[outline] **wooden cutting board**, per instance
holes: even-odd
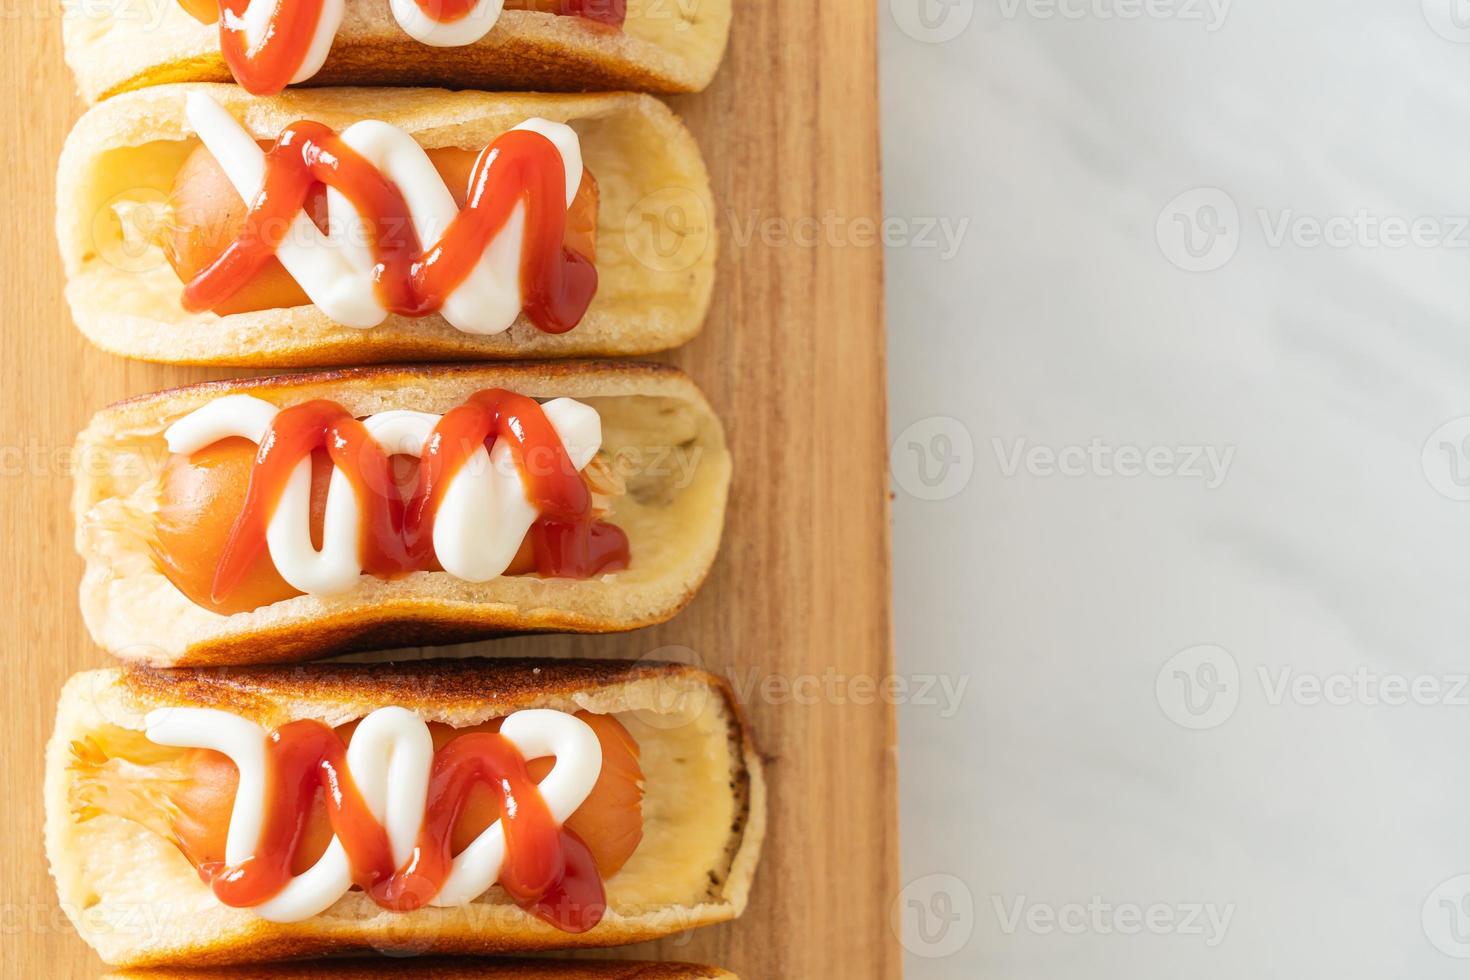
[[[661,627],[617,637],[519,639],[476,645],[493,653],[638,657],[668,646],[688,648],[711,670],[728,673],[748,702],[768,766],[771,808],[767,843],[749,909],[740,921],[613,954],[717,962],[749,979],[896,976],[901,966],[887,911],[898,887],[894,713],[870,685],[892,673],[881,251],[851,225],[880,217],[874,14],[863,5],[836,12],[816,4],[738,0],[731,49],[710,91],[672,100],[699,137],[713,178],[721,240],[715,304],[702,336],[669,358],[694,376],[722,415],[736,460],[735,482],[722,553],[702,593],[681,616]],[[0,534],[9,631],[0,709],[4,804],[0,806],[0,877],[5,975],[20,977],[89,977],[102,968],[60,912],[42,853],[40,788],[43,744],[52,726],[56,695],[68,674],[108,662],[84,632],[74,597],[82,568],[71,543],[69,455],[74,435],[93,411],[124,396],[239,372],[168,368],[127,361],[90,348],[69,322],[53,231],[54,166],[63,137],[81,110],[61,55],[61,13],[55,0],[33,0],[8,20],[0,63],[8,152],[0,177],[7,212],[3,232],[5,326],[0,336],[5,392],[0,443]]]

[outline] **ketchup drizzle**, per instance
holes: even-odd
[[[224,546],[212,587],[212,598],[218,603],[238,585],[266,546],[266,528],[295,466],[318,449],[326,450],[335,466],[346,474],[357,497],[365,528],[360,545],[364,569],[382,575],[403,574],[414,568],[403,539],[404,502],[393,490],[391,461],[363,425],[336,402],[315,400],[280,410],[260,443],[247,489],[245,502]]]
[[[384,909],[407,912],[422,906],[439,892],[452,866],[451,835],[473,788],[480,782],[500,790],[500,816],[507,846],[498,882],[519,906],[565,932],[583,932],[597,924],[605,909],[605,890],[589,850],[572,832],[556,825],[516,746],[498,733],[473,732],[458,736],[437,751],[432,762],[425,816],[413,853],[402,867],[395,867],[386,830],[372,816],[346,765],[346,746],[334,729],[311,719],[283,725],[268,737],[266,818],[255,853],[234,866],[212,861],[198,870],[221,902],[232,907],[258,906],[280,892],[291,881],[293,860],[320,789],[332,828],[347,854],[353,882]]]
[[[185,11],[202,23],[219,22],[221,53],[237,83],[254,95],[274,95],[285,89],[301,66],[307,54],[322,12],[323,0],[278,0],[270,16],[264,35],[256,48],[250,49],[241,24],[250,0],[179,0]],[[626,19],[626,0],[560,0],[556,14],[576,17],[610,27],[620,27]],[[416,0],[417,6],[432,19],[445,23],[463,19],[474,7],[476,0]],[[506,8],[515,9],[518,5],[512,1]]]
[[[250,49],[243,26],[243,18],[251,0],[218,0],[220,51],[237,82],[253,95],[269,95],[281,92],[300,68],[306,56],[324,5],[323,0],[280,0],[272,11],[267,29],[256,48]]]
[[[266,153],[263,189],[249,205],[240,234],[184,287],[182,302],[193,313],[214,308],[246,285],[273,255],[317,186],[327,185],[341,192],[363,218],[374,262],[374,287],[383,306],[400,315],[418,317],[434,313],[473,270],[491,239],[504,227],[517,203],[525,203],[525,218],[520,277],[524,313],[541,331],[554,334],[569,331],[580,321],[597,289],[597,268],[588,258],[564,246],[566,215],[565,167],[555,145],[539,133],[516,129],[502,134],[481,153],[471,172],[466,202],[439,240],[424,250],[413,228],[407,204],[395,184],[325,125],[307,120],[286,127]]]
[[[509,439],[529,500],[543,518],[585,523],[591,509],[591,495],[547,417],[535,400],[503,389],[487,389],[471,395],[466,402],[443,415],[424,447],[418,473],[418,483],[404,522],[412,554],[421,554],[432,547],[432,520],[450,480],[460,471],[480,445],[489,447],[501,439]]]
[[[220,603],[244,578],[266,547],[266,528],[293,469],[316,450],[326,450],[335,466],[346,474],[363,515],[360,555],[364,572],[386,578],[436,567],[431,536],[435,514],[448,484],[481,445],[489,451],[500,439],[508,440],[529,501],[540,514],[530,533],[538,573],[544,576],[582,578],[627,567],[630,559],[627,535],[617,526],[593,519],[591,494],[543,410],[534,399],[502,389],[484,389],[441,417],[422,449],[416,488],[406,501],[398,490],[390,459],[358,420],[339,404],[328,400],[314,400],[280,410],[259,445],[242,508],[223,547],[212,588],[212,600]]]
[[[626,16],[626,0],[560,0],[559,14],[567,16],[575,16],[611,27],[619,27],[624,23]],[[421,6],[425,0],[419,0]]]

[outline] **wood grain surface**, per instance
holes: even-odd
[[[893,712],[873,686],[892,673],[880,248],[861,229],[880,215],[874,12],[859,5],[836,17],[819,5],[738,0],[731,49],[709,92],[672,100],[700,140],[713,177],[721,250],[714,308],[702,336],[670,357],[703,386],[726,424],[737,467],[722,556],[692,607],[666,626],[617,637],[516,639],[478,646],[498,653],[637,657],[666,652],[730,675],[749,704],[768,765],[772,810],[768,840],[748,913],[738,922],[611,954],[707,961],[751,978],[888,977],[901,971],[887,912],[898,886]],[[5,393],[0,443],[0,514],[9,662],[0,689],[4,805],[0,805],[0,973],[8,977],[92,977],[103,970],[60,911],[41,851],[41,756],[61,682],[72,672],[107,662],[85,633],[75,603],[81,567],[71,542],[69,452],[74,435],[94,409],[129,395],[232,373],[159,367],[112,357],[90,348],[69,322],[52,228],[54,166],[63,136],[81,110],[60,50],[61,13],[54,0],[27,0],[10,8],[0,68],[9,159],[3,165],[5,325],[0,341]]]

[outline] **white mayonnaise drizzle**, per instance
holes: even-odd
[[[479,446],[446,487],[434,519],[433,543],[436,556],[447,574],[472,582],[484,582],[501,575],[513,560],[524,537],[540,514],[529,500],[509,442],[497,441],[490,452]],[[267,523],[266,539],[272,562],[283,579],[295,589],[316,596],[340,594],[353,588],[363,572],[359,550],[361,512],[349,477],[335,468],[326,491],[322,548],[316,551],[310,535],[311,459],[297,463]],[[242,437],[260,444],[279,408],[252,395],[234,394],[216,399],[171,424],[163,435],[171,453],[190,455],[228,437]],[[579,472],[593,460],[601,446],[601,418],[593,407],[569,398],[557,398],[540,406]],[[398,409],[367,417],[363,424],[387,454],[419,456],[440,415]]]
[[[390,7],[395,18],[406,33],[425,45],[445,47],[462,46],[476,42],[494,26],[502,12],[504,0],[480,0],[463,18],[443,23],[426,13],[414,0],[390,0]]]
[[[414,0],[390,0],[390,8],[395,18],[406,33],[425,45],[445,47],[469,45],[479,40],[495,26],[502,12],[504,0],[480,0],[464,17],[454,21],[442,22],[425,13]],[[294,84],[308,80],[321,70],[344,16],[345,0],[325,0],[307,51],[300,67],[290,80]],[[220,11],[226,26],[244,31],[247,52],[253,54],[268,35],[271,19],[280,4],[292,0],[251,0],[242,16],[236,17],[227,11]]]
[[[434,749],[428,726],[414,713],[397,706],[377,709],[361,721],[347,745],[347,766],[372,815],[387,831],[395,864],[400,868],[410,859],[424,819]],[[145,720],[147,738],[159,745],[217,750],[232,759],[240,774],[227,834],[225,860],[233,866],[251,856],[257,848],[266,819],[266,732],[259,725],[224,710],[175,706],[151,711]],[[572,714],[549,709],[526,709],[507,716],[500,730],[527,761],[554,755],[555,764],[538,788],[558,826],[584,803],[598,779],[603,761],[599,740],[592,728]],[[269,900],[251,910],[268,921],[295,922],[325,911],[352,887],[350,861],[335,835],[320,859]],[[472,901],[497,881],[505,857],[507,841],[499,819],[454,858],[446,881],[429,904],[452,907]]]
[[[342,193],[328,187],[326,196],[330,234],[323,234],[305,211],[298,211],[275,255],[324,315],[346,326],[365,329],[378,325],[387,316],[372,279],[373,259],[363,218]],[[341,131],[341,138],[394,183],[402,194],[419,241],[426,249],[439,240],[459,212],[452,194],[417,141],[398,128],[377,120],[362,120]],[[487,335],[503,332],[514,323],[523,307],[519,270],[524,239],[525,205],[517,202],[504,226],[490,241],[470,274],[446,297],[440,313],[454,327],[468,333]],[[252,137],[224,108],[202,92],[191,92],[186,101],[186,116],[244,201],[253,201],[263,187],[265,154]],[[561,155],[566,176],[566,203],[569,208],[582,181],[583,166],[579,140],[575,131],[565,124],[532,117],[512,128],[536,132],[551,141]]]

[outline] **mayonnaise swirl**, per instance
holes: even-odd
[[[390,10],[402,29],[417,41],[431,46],[448,47],[470,45],[481,39],[495,26],[501,16],[504,0],[481,0],[463,17],[450,21],[440,21],[427,12],[414,0],[390,0]],[[304,82],[317,74],[326,60],[345,14],[345,0],[324,0],[303,62],[289,81],[293,84]],[[230,22],[226,26],[243,29],[247,50],[254,51],[269,37],[277,9],[292,0],[251,0],[237,24],[233,14],[223,9],[220,14]]]
[[[331,319],[346,326],[364,329],[379,325],[388,314],[374,285],[375,261],[365,220],[345,195],[329,186],[325,195],[330,233],[323,233],[304,210],[298,210],[275,255],[316,306]],[[379,120],[362,120],[342,130],[340,139],[382,172],[401,192],[418,240],[427,246],[441,239],[460,209],[420,143],[403,131]],[[523,307],[520,270],[525,234],[525,203],[518,201],[504,225],[490,240],[469,275],[446,296],[439,312],[452,326],[467,333],[486,335],[501,333],[515,322]],[[231,114],[204,93],[190,92],[186,102],[186,117],[246,203],[258,197],[265,181],[265,153]],[[579,137],[568,125],[532,117],[512,128],[544,135],[560,153],[566,177],[566,206],[573,204],[582,180],[583,168]]]
[[[504,0],[479,0],[467,14],[455,20],[441,21],[424,10],[416,0],[390,0],[390,8],[399,25],[413,38],[427,45],[443,47],[463,46],[479,41],[498,21],[503,9]]]
[[[434,552],[445,572],[467,581],[483,583],[504,573],[539,514],[527,497],[524,479],[508,441],[499,439],[488,452],[482,444],[447,483],[433,522]],[[362,514],[351,481],[341,469],[334,469],[327,489],[321,550],[313,546],[310,525],[312,463],[309,456],[295,466],[267,524],[266,536],[270,557],[281,577],[296,590],[315,596],[336,595],[354,588],[363,572],[359,545]],[[280,409],[252,395],[233,394],[216,399],[171,424],[163,433],[170,452],[188,456],[226,438],[243,437],[259,444]],[[578,472],[584,469],[601,448],[601,421],[596,409],[572,399],[557,398],[540,405]],[[418,456],[441,416],[417,411],[395,410],[366,417],[364,425],[386,454]]]
[[[412,856],[425,816],[434,747],[428,726],[413,712],[396,706],[377,709],[360,722],[347,745],[347,767],[369,810],[388,835],[395,864],[402,868]],[[257,851],[266,820],[266,730],[234,713],[212,708],[173,707],[153,710],[145,718],[146,736],[157,745],[210,749],[228,756],[238,769],[239,779],[226,839],[225,862],[236,866]],[[554,766],[537,787],[557,825],[562,824],[583,804],[596,783],[602,767],[601,744],[592,728],[574,715],[550,709],[526,709],[507,716],[499,731],[527,761],[554,755]],[[259,917],[276,922],[299,921],[325,911],[352,887],[351,861],[336,835],[316,863],[266,902],[251,908]],[[448,907],[472,901],[496,883],[506,854],[506,836],[498,819],[453,859],[449,875],[429,904]]]

